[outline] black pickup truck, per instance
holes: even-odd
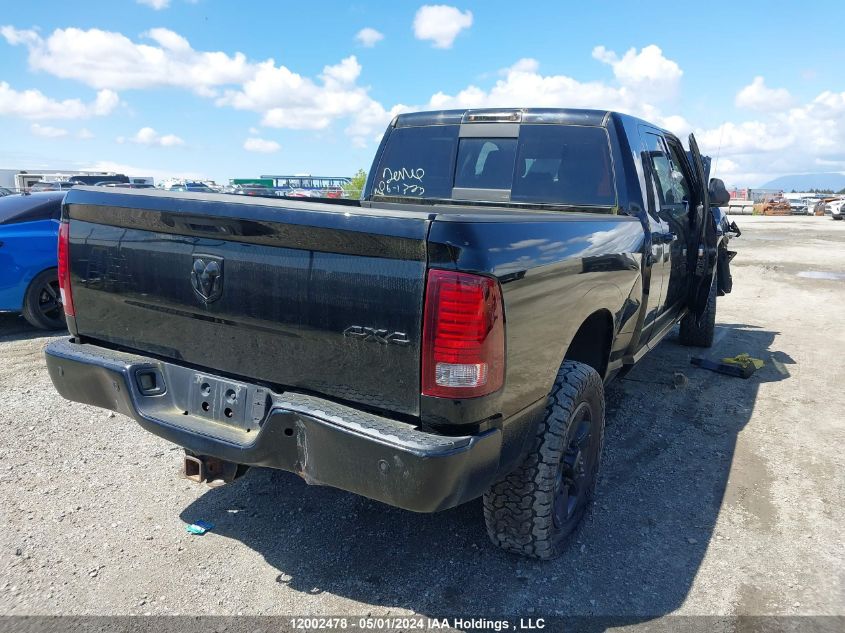
[[[727,202],[722,181],[712,180],[691,136],[688,154],[674,135],[643,121],[615,112],[557,109],[503,109],[412,113],[395,117],[381,141],[361,200],[294,200],[76,187],[65,198],[59,244],[59,274],[71,338],[51,343],[45,352],[51,378],[63,397],[126,414],[154,433],[185,448],[185,474],[199,481],[230,482],[252,465],[295,471],[309,483],[333,486],[412,511],[435,512],[482,496],[490,539],[507,550],[544,559],[558,554],[593,497],[604,434],[604,383],[634,365],[680,321],[681,343],[706,346],[712,342],[717,296],[730,290],[729,251],[709,206]]]

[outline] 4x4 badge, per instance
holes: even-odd
[[[383,345],[393,344],[402,346],[410,344],[410,340],[406,334],[402,332],[390,332],[386,329],[380,329],[362,326],[354,325],[346,328],[343,332],[344,338],[350,338],[379,343]]]
[[[222,295],[223,285],[223,258],[209,255],[195,255],[190,275],[192,287],[196,295],[206,304],[216,301]]]

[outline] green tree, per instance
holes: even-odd
[[[343,188],[348,198],[359,198],[364,188],[367,178],[367,174],[365,170],[359,169],[353,176],[350,182]]]

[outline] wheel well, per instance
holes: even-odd
[[[46,272],[51,271],[55,271],[57,277],[58,272],[58,268],[55,266],[50,266],[34,274],[27,284],[24,290],[24,300],[32,285],[38,277]]]
[[[580,362],[593,367],[603,379],[606,373],[613,333],[613,318],[608,310],[600,310],[590,315],[579,328],[568,348],[564,359]]]

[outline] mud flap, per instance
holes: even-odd
[[[729,294],[732,290],[732,277],[730,269],[730,264],[737,253],[736,251],[730,251],[726,249],[721,249],[719,255],[719,260],[717,270],[718,296]]]

